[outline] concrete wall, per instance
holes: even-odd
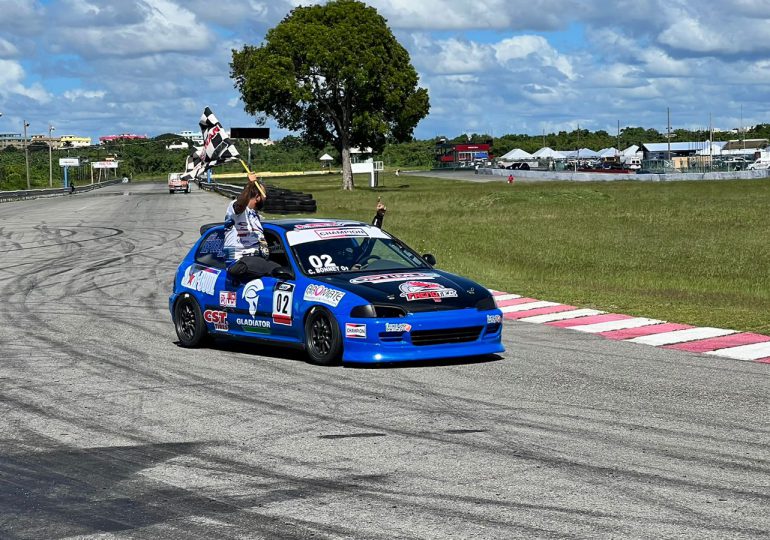
[[[640,174],[626,174],[554,171],[512,170],[489,168],[479,168],[477,174],[482,175],[500,176],[502,180],[506,180],[511,173],[516,180],[522,179],[536,181],[608,181],[625,180],[650,181],[712,180],[725,180],[765,178],[770,176],[770,170],[754,170],[723,172],[693,173]]]

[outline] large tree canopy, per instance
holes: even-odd
[[[380,151],[388,140],[399,142],[411,139],[413,129],[429,110],[428,90],[418,87],[418,77],[407,52],[394,37],[385,20],[375,9],[355,0],[333,0],[324,5],[294,8],[283,21],[267,33],[264,44],[258,47],[246,46],[240,51],[233,50],[231,74],[245,104],[245,111],[261,118],[272,117],[280,127],[301,133],[304,139],[319,146],[329,142],[337,147],[342,157],[343,189],[353,189],[350,155],[350,147],[370,147]]]

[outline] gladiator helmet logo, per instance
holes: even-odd
[[[256,314],[258,309],[259,291],[263,290],[264,286],[261,280],[257,279],[250,282],[245,286],[242,294],[242,298],[245,299],[249,306],[249,313],[253,318]]]

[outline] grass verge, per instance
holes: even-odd
[[[585,183],[548,182],[507,184],[502,181],[481,183],[386,174],[380,177],[380,187],[371,189],[357,176],[358,188],[352,192],[342,192],[340,176],[267,179],[276,186],[312,193],[318,204],[318,217],[339,217],[370,222],[378,195],[388,207],[384,228],[420,251],[435,254],[440,268],[476,279],[487,287],[568,304],[703,326],[712,326],[770,334],[770,218],[770,180],[653,183],[628,181]]]

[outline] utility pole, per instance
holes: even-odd
[[[53,188],[52,187],[52,133],[55,129],[54,126],[49,124],[49,138],[48,142],[49,148],[49,187]]]
[[[27,128],[31,125],[25,120],[23,121],[24,131],[23,142],[25,154],[26,173],[27,191],[31,189],[30,181],[29,160],[27,140]]]
[[[671,137],[670,130],[671,129],[670,122],[670,110],[667,106],[667,161],[671,162],[671,158],[670,137]]]

